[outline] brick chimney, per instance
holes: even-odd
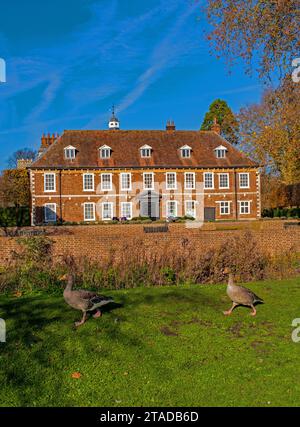
[[[221,131],[221,126],[218,124],[217,119],[218,118],[214,117],[213,125],[211,127],[211,131],[212,131],[220,135]]]
[[[175,131],[176,129],[176,128],[175,124],[173,120],[172,121],[168,120],[166,126],[166,130],[171,131]]]
[[[25,169],[32,163],[33,159],[18,159],[17,162],[17,169]]]
[[[51,136],[49,132],[48,135],[44,134],[42,135],[41,140],[41,145],[39,150],[38,155],[40,155],[48,148],[49,148],[59,136],[59,134],[54,134],[54,132]]]

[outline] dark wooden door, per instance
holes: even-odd
[[[216,217],[216,208],[212,207],[205,207],[204,210],[204,220],[207,221],[215,221]]]

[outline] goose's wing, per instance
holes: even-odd
[[[79,298],[88,300],[92,298],[97,296],[97,294],[95,292],[86,290],[75,290],[77,291],[72,291],[77,294]]]
[[[241,293],[245,299],[245,302],[250,303],[248,302],[253,303],[258,302],[262,302],[264,301],[253,292],[249,289],[242,286],[239,286],[240,289],[241,287]]]

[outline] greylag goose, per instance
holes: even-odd
[[[109,303],[114,302],[112,298],[101,295],[99,295],[94,292],[86,290],[72,290],[74,282],[74,278],[73,274],[69,273],[61,277],[61,280],[67,280],[67,284],[64,291],[63,295],[65,302],[73,308],[79,310],[83,311],[83,317],[79,322],[75,322],[75,326],[77,327],[85,323],[87,316],[87,312],[96,311],[93,317],[96,318],[100,317],[102,314],[99,308]]]
[[[235,307],[239,305],[250,306],[252,309],[251,315],[254,316],[256,315],[256,310],[253,304],[259,303],[263,303],[263,300],[252,292],[252,291],[242,286],[234,285],[233,275],[229,268],[225,268],[224,273],[229,275],[228,283],[227,288],[227,294],[232,301],[233,302],[232,306],[229,310],[222,312],[226,315],[230,315]]]

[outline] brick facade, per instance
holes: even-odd
[[[46,227],[46,233],[54,242],[54,256],[58,257],[64,254],[71,254],[77,258],[88,257],[95,260],[111,255],[112,250],[117,250],[124,247],[124,241],[129,246],[138,242],[141,248],[152,252],[167,247],[177,247],[187,240],[191,241],[194,248],[200,248],[205,254],[210,248],[215,248],[227,241],[229,237],[242,235],[247,229],[253,234],[257,241],[260,249],[267,253],[276,255],[285,254],[289,251],[300,252],[300,226],[285,227],[285,221],[257,221],[245,223],[206,223],[200,228],[187,228],[185,224],[179,223],[168,224],[169,231],[164,233],[144,233],[144,225],[140,224],[101,225]],[[20,249],[15,238],[0,236],[0,265],[7,265],[11,258],[11,251]],[[28,231],[40,231],[41,227],[28,228]]]

